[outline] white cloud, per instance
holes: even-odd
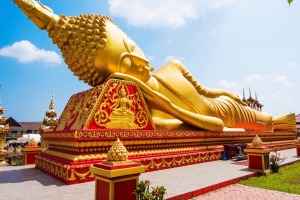
[[[140,0],[109,0],[109,10],[112,15],[117,16],[123,18],[133,25],[138,26],[165,27],[170,27],[175,28],[180,27],[187,23],[188,21],[195,20],[204,15],[206,11],[219,9],[227,6],[233,3],[234,0],[204,0],[200,1],[196,0],[163,0],[165,1],[157,0],[146,0],[148,1]]]
[[[293,86],[294,84],[288,80],[286,76],[281,75],[277,75],[279,76],[274,77],[273,81],[277,83],[283,84],[287,86]]]
[[[231,88],[235,87],[239,85],[237,82],[230,82],[224,79],[221,79],[221,80],[217,82],[217,85],[221,87],[227,88]]]
[[[221,28],[221,25],[219,24],[211,30],[211,34],[213,34],[214,35],[218,33]]]
[[[26,40],[21,40],[23,41],[16,42],[9,46],[4,47],[0,49],[0,56],[3,56],[17,59],[17,61],[23,63],[27,63],[36,61],[40,61],[51,65],[58,65],[62,63],[62,61],[60,57],[57,53],[53,51],[49,51],[42,49],[37,48],[35,45],[30,42]]]
[[[294,61],[290,61],[285,64],[283,66],[287,68],[296,66],[297,64],[298,63]]]
[[[184,57],[168,56],[165,58],[165,62],[172,60],[178,60],[182,62],[186,60]]]
[[[262,80],[264,80],[270,77],[267,75],[254,74],[252,75],[251,75],[245,78],[244,80],[248,82],[257,81]]]
[[[150,61],[151,61],[155,60],[155,56],[151,55],[147,55],[146,58]]]

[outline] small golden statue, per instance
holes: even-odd
[[[110,116],[109,115],[110,122],[106,124],[106,128],[116,128],[121,127],[129,129],[135,129],[138,127],[136,123],[135,122],[135,118],[134,114],[130,109],[130,108],[132,105],[132,101],[126,96],[126,92],[124,88],[124,85],[122,85],[122,87],[120,91],[120,95],[112,107],[113,110]]]
[[[82,80],[92,86],[96,86],[100,84],[105,80],[109,78],[119,78],[134,82],[140,87],[146,100],[152,116],[154,123],[158,129],[190,129],[195,128],[213,131],[222,131],[228,128],[241,128],[248,131],[272,131],[279,127],[279,130],[295,130],[295,124],[287,125],[290,121],[273,120],[271,115],[261,112],[255,110],[246,106],[236,94],[225,90],[213,89],[206,87],[197,81],[183,64],[176,60],[170,61],[160,68],[153,74],[151,74],[154,68],[150,65],[144,53],[108,16],[85,14],[84,15],[68,17],[64,15],[59,16],[55,15],[51,9],[33,0],[13,0],[18,6],[39,28],[47,31],[53,43],[57,45],[60,50],[65,61],[71,71]]]

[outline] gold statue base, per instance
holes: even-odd
[[[140,163],[145,166],[146,172],[211,161],[220,160],[224,144],[251,143],[256,134],[263,140],[265,145],[271,148],[286,149],[295,147],[295,132],[220,132],[198,131],[184,131],[142,130],[76,130],[70,131],[47,132],[43,133],[43,141],[47,144],[48,148],[42,151],[36,158],[36,168],[37,168],[67,184],[74,184],[94,180],[94,175],[89,172],[89,165],[107,160],[107,153],[118,137],[129,152],[128,159]]]

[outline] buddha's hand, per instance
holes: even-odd
[[[239,95],[236,94],[228,91],[227,90],[225,94],[227,94],[225,95],[231,98],[240,104],[244,106],[247,106],[247,104],[240,99]]]

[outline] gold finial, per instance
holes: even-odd
[[[257,136],[259,135],[256,135],[253,140],[252,142],[252,146],[255,147],[261,147],[263,144],[262,140]]]
[[[39,2],[37,2],[33,0],[13,0],[13,1],[24,13],[30,20],[34,22],[37,27],[42,30],[48,30],[52,29],[53,25],[59,20],[58,16],[54,14],[52,10]]]
[[[33,138],[32,137],[28,143],[28,146],[38,146],[36,140]]]
[[[128,152],[124,145],[123,144],[119,139],[119,137],[116,142],[115,141],[113,145],[108,152],[107,159],[108,157],[108,161],[127,161],[128,159]]]
[[[54,90],[52,90],[52,97],[50,102],[49,109],[53,110],[54,108]]]

